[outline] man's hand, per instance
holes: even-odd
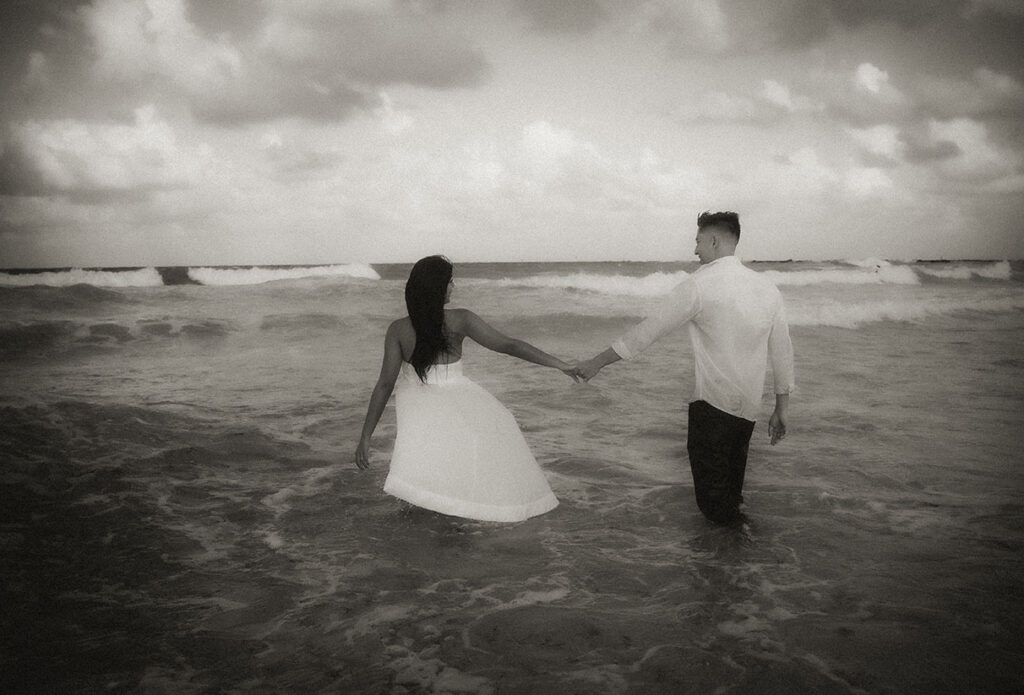
[[[585,381],[588,381],[595,376],[603,368],[604,364],[595,357],[590,359],[576,364],[575,368],[580,377]]]
[[[786,413],[777,407],[770,417],[768,427],[771,445],[775,445],[786,436]]]
[[[586,361],[577,363],[576,367],[581,377],[586,381],[588,381],[595,376],[604,367],[621,359],[613,349],[609,348]]]

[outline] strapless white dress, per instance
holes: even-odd
[[[426,384],[420,380],[411,364],[403,363],[395,392],[397,432],[389,473],[384,485],[385,492],[417,506],[445,514],[487,521],[520,521],[549,511],[559,504],[511,413],[492,395],[463,374],[462,361],[436,365],[428,370]]]

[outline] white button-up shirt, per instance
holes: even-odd
[[[659,338],[682,323],[687,323],[695,360],[695,391],[693,400],[702,400],[723,411],[751,421],[756,420],[763,394],[767,361],[772,360],[775,394],[789,393],[794,387],[793,351],[781,295],[776,286],[762,275],[744,266],[736,256],[725,256],[702,266],[677,286],[648,317],[612,344],[612,349],[623,359],[632,359]]]

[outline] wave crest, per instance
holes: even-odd
[[[885,265],[865,265],[860,269],[831,269],[786,271],[766,270],[760,272],[778,286],[802,286],[820,284],[889,284],[912,285],[920,283],[920,279],[914,268],[907,266],[897,266],[886,263]]]
[[[1024,310],[1024,296],[1004,296],[1002,297],[933,299],[929,301],[908,299],[879,302],[846,303],[841,301],[819,302],[803,305],[792,303],[787,305],[788,320],[791,325],[806,326],[826,326],[846,328],[855,328],[865,324],[885,321],[916,322],[939,316],[948,316],[966,312],[979,313],[1000,313]]]
[[[84,284],[99,287],[145,287],[162,286],[164,282],[159,272],[153,266],[135,270],[92,270],[77,268],[67,270],[17,273],[0,272],[0,285],[15,286],[27,286],[40,285],[62,287]]]
[[[202,267],[188,268],[188,278],[203,285],[214,286],[231,286],[260,284],[273,281],[333,277],[342,277],[360,279],[379,280],[380,276],[369,264],[343,264],[339,265],[281,268],[273,267],[228,268]]]
[[[926,275],[944,279],[969,280],[975,277],[999,280],[1010,280],[1012,275],[1011,263],[1004,261],[978,265],[966,264],[957,264],[946,267],[931,267],[923,266],[919,268],[920,272]]]
[[[544,275],[496,281],[499,285],[506,286],[551,289],[561,289],[608,294],[644,297],[652,297],[666,294],[690,274],[684,271],[668,273],[658,271],[644,276],[606,275],[581,272],[569,275]]]

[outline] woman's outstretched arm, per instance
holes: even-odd
[[[507,336],[491,326],[485,321],[471,311],[463,309],[460,313],[463,324],[460,332],[469,337],[487,349],[518,358],[536,364],[557,369],[571,377],[574,381],[578,381],[578,374],[575,366],[567,363],[522,340]]]
[[[372,435],[382,415],[388,401],[392,393],[400,371],[402,359],[396,322],[391,325],[386,333],[384,354],[380,374],[371,395],[359,443],[355,453],[355,458],[358,468],[365,469],[369,466],[369,455]]]

